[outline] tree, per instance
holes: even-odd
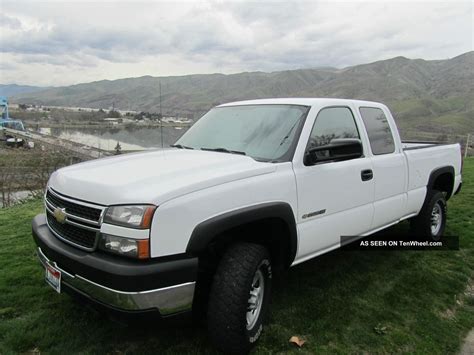
[[[121,153],[121,151],[122,149],[120,144],[117,140],[117,144],[114,149],[115,151],[115,155],[120,155]]]
[[[111,118],[121,118],[121,115],[119,111],[114,110],[110,110],[108,116]]]

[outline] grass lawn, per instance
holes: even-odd
[[[413,353],[445,354],[457,352],[465,335],[474,325],[474,159],[468,159],[464,165],[464,183],[462,192],[448,203],[447,235],[460,235],[460,251],[335,251],[291,269],[278,284],[275,291],[270,322],[256,350],[257,353],[289,352],[306,353]],[[126,325],[118,323],[65,295],[57,295],[43,280],[43,272],[36,259],[30,228],[31,218],[43,209],[40,200],[6,209],[0,209],[0,353],[37,352],[66,354],[71,352],[98,353],[208,353],[213,351],[207,339],[205,326],[140,324]],[[293,335],[300,335],[307,341],[301,349],[294,348],[287,340]],[[405,222],[391,229],[392,233],[406,233],[409,225]]]

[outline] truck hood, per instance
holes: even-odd
[[[193,150],[172,149],[160,151],[151,151],[121,155],[82,163],[63,168],[53,173],[49,181],[49,186],[60,193],[74,198],[102,205],[125,204],[142,204],[149,203],[158,205],[168,200],[191,192],[234,181],[272,172],[276,169],[275,164],[258,162],[250,157],[232,154]]]

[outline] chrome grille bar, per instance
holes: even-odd
[[[69,224],[88,230],[98,232],[96,231],[100,231],[100,228],[96,228],[91,226],[89,226],[75,222],[68,218],[71,218],[76,219],[74,218],[80,219],[77,217],[66,213],[67,219],[66,217],[65,223]],[[53,216],[54,214],[54,209],[57,207],[51,206],[47,200],[46,202],[46,208]],[[83,219],[81,220],[88,221],[85,223],[98,223],[95,225],[99,226],[99,222],[94,222],[87,220]]]
[[[46,212],[48,216],[47,221],[48,226],[52,233],[59,239],[80,249],[91,251],[95,250],[98,240],[103,215],[105,211],[106,207],[76,200],[62,195],[48,187],[44,199]],[[59,207],[66,216],[65,221],[57,222],[54,216],[54,211]],[[85,218],[87,216],[92,218]]]
[[[66,221],[70,221],[70,219],[74,219],[81,222],[100,227],[100,221],[95,221],[88,219],[87,219],[65,212],[65,213],[67,217]],[[46,199],[45,198],[46,208],[52,213],[54,213],[54,210],[59,207],[54,205]]]

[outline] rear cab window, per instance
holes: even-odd
[[[382,109],[374,107],[360,107],[359,110],[367,132],[372,152],[375,155],[389,154],[395,152],[395,144],[393,134],[387,118]]]

